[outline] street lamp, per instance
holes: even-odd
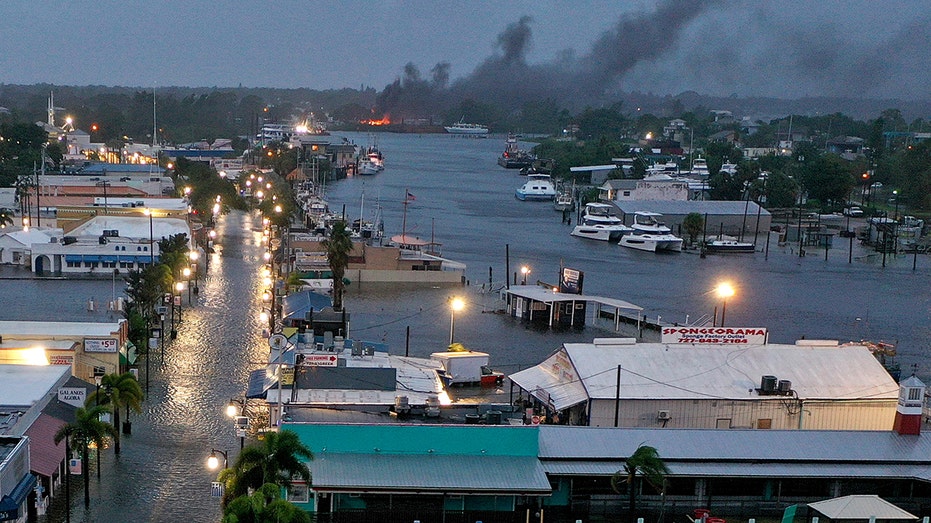
[[[893,190],[892,192],[895,205],[894,220],[897,224],[898,220],[898,205],[899,203],[898,198],[898,194],[899,194],[898,190]]]
[[[731,284],[727,282],[722,282],[717,286],[716,291],[717,295],[722,299],[722,312],[720,326],[724,326],[726,310],[726,306],[727,298],[733,296],[735,293],[735,291]]]
[[[520,271],[522,276],[522,285],[526,285],[527,277],[530,272],[531,272],[529,267],[525,265],[521,267]]]
[[[216,455],[218,454],[222,456],[224,461],[224,469],[228,467],[228,452],[223,451],[215,449],[211,449],[211,453],[207,460],[207,467],[211,470],[216,470],[219,465],[219,457]]]
[[[154,246],[153,223],[153,212],[149,208],[145,208],[143,213],[149,217],[150,233],[149,252],[150,250],[150,264],[154,266]]]
[[[244,441],[246,434],[246,430],[248,426],[249,419],[246,414],[247,400],[246,398],[241,399],[235,398],[231,398],[229,403],[226,407],[226,412],[227,416],[234,419],[237,433],[240,439],[240,450],[243,450],[244,446]]]
[[[452,345],[454,341],[455,317],[456,312],[463,310],[465,304],[463,300],[459,297],[455,297],[450,300],[451,319],[450,322],[450,331],[449,344]]]

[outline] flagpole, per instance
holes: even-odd
[[[406,242],[406,214],[407,208],[409,201],[409,190],[405,189],[405,197],[403,202],[402,225],[402,242]]]

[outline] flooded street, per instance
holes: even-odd
[[[143,403],[143,414],[131,414],[133,434],[123,441],[121,456],[115,457],[111,448],[101,454],[101,480],[97,480],[91,467],[91,508],[85,511],[80,495],[72,498],[72,522],[164,521],[215,522],[220,518],[219,500],[210,496],[210,483],[216,475],[204,465],[212,448],[228,452],[232,461],[238,452],[239,441],[224,411],[231,398],[244,395],[248,372],[267,357],[267,346],[258,325],[261,254],[261,218],[234,212],[218,222],[217,250],[211,257],[206,281],[200,283],[200,291],[190,306],[184,293],[183,320],[178,330],[178,338],[166,347],[164,363],[158,350],[153,350],[149,399]],[[36,286],[44,292],[49,287],[63,288],[68,298],[51,302],[47,319],[72,319],[75,304],[81,304],[111,284],[103,281],[69,281],[65,282],[7,280],[2,282],[4,290],[17,288],[26,293]],[[63,498],[59,496],[56,509],[47,521],[64,521]],[[77,313],[79,320],[106,321],[107,313],[87,313]],[[145,389],[145,366],[140,364],[140,382]],[[16,315],[20,319],[38,319],[34,310],[31,316]],[[71,483],[80,492],[80,477]]]
[[[405,190],[416,197],[407,207],[407,233],[438,240],[444,256],[467,264],[468,288],[399,288],[351,281],[345,303],[351,315],[350,337],[389,343],[391,353],[424,356],[445,348],[451,325],[447,299],[455,294],[466,298],[466,309],[456,316],[456,338],[470,348],[491,353],[492,366],[509,373],[538,363],[563,343],[613,335],[594,328],[565,333],[536,330],[496,312],[504,307],[496,292],[488,292],[489,270],[496,290],[506,278],[505,257],[509,251],[511,276],[522,264],[531,267],[530,281],[555,282],[560,264],[585,272],[585,293],[626,300],[643,307],[648,317],[683,323],[711,314],[717,304],[711,290],[720,279],[732,280],[738,293],[727,302],[727,326],[768,327],[772,342],[789,343],[798,338],[869,339],[897,342],[903,373],[910,374],[913,364],[923,380],[931,376],[927,360],[931,304],[927,289],[931,258],[920,255],[914,272],[911,257],[890,258],[883,269],[877,257],[860,257],[848,265],[846,250],[832,249],[826,262],[822,253],[801,258],[774,244],[767,260],[762,253],[740,256],[657,255],[572,237],[550,203],[518,202],[513,193],[525,178],[494,163],[504,146],[504,137],[478,140],[439,135],[396,135],[380,133],[377,144],[387,157],[384,173],[332,182],[326,192],[332,211],[346,207],[347,218],[370,217],[379,209],[388,236],[400,234]],[[210,483],[216,476],[204,466],[211,449],[228,451],[234,460],[240,443],[224,410],[229,400],[245,393],[248,372],[267,360],[267,345],[260,333],[261,218],[236,211],[218,221],[216,251],[210,258],[208,275],[190,305],[185,294],[183,321],[162,362],[157,349],[151,361],[150,393],[141,415],[132,414],[133,435],[125,439],[118,459],[109,448],[102,455],[102,479],[91,476],[91,508],[85,512],[80,496],[73,497],[72,522],[162,521],[217,522],[220,515],[218,499],[210,497]],[[0,320],[107,321],[121,316],[106,312],[106,302],[121,294],[124,283],[118,279],[82,280],[33,279],[26,272],[0,267]],[[64,521],[61,496],[49,522]],[[345,134],[360,145],[369,145],[371,138],[363,134]],[[145,388],[145,361],[140,364],[140,380]],[[91,298],[98,305],[93,312],[86,309]],[[72,485],[80,493],[80,477]]]

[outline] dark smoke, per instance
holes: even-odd
[[[510,112],[517,110],[528,101],[549,99],[573,110],[602,103],[606,92],[613,92],[620,77],[638,62],[660,56],[675,43],[686,25],[714,2],[694,0],[666,0],[660,4],[656,11],[622,18],[615,29],[601,36],[594,45],[590,53],[578,59],[572,50],[563,51],[553,62],[532,65],[527,63],[526,56],[532,44],[531,17],[525,16],[507,26],[496,39],[496,53],[486,59],[470,75],[455,82],[447,89],[450,68],[448,63],[437,64],[432,70],[433,80],[431,87],[423,81],[413,64],[405,65],[403,77],[387,87],[378,100],[378,110],[396,117],[407,116],[427,117],[457,106],[462,100],[471,99],[498,106]]]

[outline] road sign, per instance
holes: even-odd
[[[334,354],[309,354],[304,357],[302,364],[310,366],[336,367],[338,362],[338,357]]]
[[[274,334],[269,337],[268,341],[270,348],[277,350],[282,350],[286,348],[288,341],[287,337],[282,334]]]

